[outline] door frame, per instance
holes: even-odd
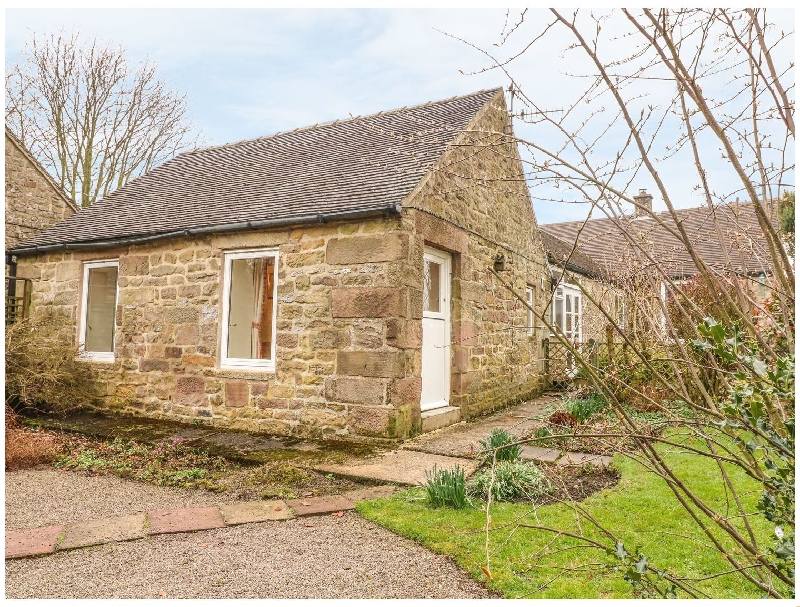
[[[452,313],[451,290],[452,277],[451,273],[452,265],[452,255],[448,252],[425,245],[423,257],[423,265],[427,260],[435,261],[441,264],[440,283],[440,312],[426,312],[423,305],[423,325],[425,318],[440,319],[444,321],[445,335],[445,341],[444,352],[446,368],[443,380],[443,400],[425,404],[420,401],[420,411],[426,411],[448,406],[450,401],[451,375],[452,362],[451,357],[452,338],[451,333]],[[425,332],[423,327],[421,352],[425,347]],[[424,365],[420,374],[425,373]]]

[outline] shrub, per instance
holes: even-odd
[[[60,451],[62,446],[61,442],[52,434],[45,432],[37,432],[23,426],[19,422],[16,414],[6,405],[5,430],[5,470],[10,471],[28,468],[36,465],[49,463],[55,459]]]
[[[571,414],[567,412],[563,411],[558,411],[551,415],[548,421],[555,426],[570,427],[574,427],[578,423],[576,418]]]
[[[492,499],[496,501],[512,501],[520,499],[534,499],[543,495],[551,489],[551,484],[538,467],[530,463],[515,461],[504,461],[497,464],[494,468],[494,484],[491,483],[492,471],[490,467],[476,474],[470,481],[468,488],[469,493],[477,497],[488,498],[490,483]]]
[[[516,445],[510,444],[518,441],[517,437],[500,428],[494,428],[487,438],[481,440],[480,443],[482,450],[481,458],[484,463],[492,461],[494,456],[497,461],[513,461],[519,458],[522,450],[520,445]],[[494,450],[497,450],[495,455]]]
[[[591,393],[587,398],[567,400],[565,403],[566,411],[576,419],[578,423],[583,423],[595,415],[604,411],[609,407],[606,402],[598,393]]]
[[[433,471],[425,471],[426,480],[423,486],[427,493],[429,503],[436,508],[444,506],[456,509],[464,509],[468,504],[466,494],[466,485],[464,469],[457,465],[452,470],[438,468],[434,465]]]
[[[29,409],[59,414],[93,405],[97,399],[93,371],[87,362],[79,359],[79,349],[74,345],[74,331],[66,316],[52,313],[40,314],[6,326],[5,395],[7,404],[18,410]]]

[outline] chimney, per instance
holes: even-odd
[[[652,211],[653,196],[649,194],[645,189],[640,189],[639,194],[633,198],[635,204],[634,213],[634,218],[645,217],[649,215]]]

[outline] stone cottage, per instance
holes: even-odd
[[[501,88],[418,106],[304,128],[267,137],[188,152],[170,160],[65,221],[15,247],[20,273],[34,280],[34,308],[61,311],[75,324],[75,338],[98,371],[108,408],[139,415],[296,436],[331,437],[351,435],[403,437],[483,413],[543,390],[542,335],[516,297],[499,284],[489,268],[498,268],[506,280],[543,310],[549,295],[545,258]]]

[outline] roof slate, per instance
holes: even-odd
[[[600,266],[591,258],[583,252],[574,246],[574,242],[571,244],[561,239],[547,231],[547,226],[540,226],[540,231],[543,244],[550,261],[560,266],[579,273],[594,277],[599,277],[603,276],[603,272]]]
[[[543,231],[567,243],[570,251],[577,238],[578,244],[576,251],[589,257],[607,274],[622,276],[644,263],[643,258],[634,263],[634,258],[641,256],[623,235],[625,231],[643,244],[657,263],[673,278],[691,277],[698,272],[683,244],[653,219],[646,217],[642,218],[622,217],[548,224],[540,227]],[[719,272],[729,271],[751,274],[767,272],[769,265],[761,260],[769,260],[768,248],[751,203],[732,203],[705,207],[677,209],[676,213],[696,251],[707,265]],[[655,213],[666,225],[674,229],[676,225],[668,211]],[[774,211],[768,209],[768,215],[774,216]]]
[[[100,242],[115,239],[148,236],[250,221],[302,221],[314,216],[394,209],[414,188],[482,108],[503,90],[498,88],[422,105],[317,125],[250,140],[186,152],[162,164],[76,214],[19,245],[16,250],[39,246]]]

